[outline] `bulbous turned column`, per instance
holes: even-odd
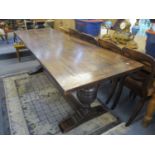
[[[98,86],[95,85],[95,86],[86,87],[79,90],[77,90],[77,97],[79,101],[78,102],[80,105],[74,114],[65,120],[60,123],[59,125],[60,129],[64,132],[66,132],[72,129],[85,122],[102,114],[106,112],[106,110],[101,106],[103,105],[99,105],[95,107],[91,107],[91,103],[93,103],[97,97]]]
[[[93,86],[95,87],[90,87],[81,89],[77,91],[77,96],[81,104],[82,108],[89,110],[91,107],[91,102],[92,104],[95,100],[97,96],[98,86]]]

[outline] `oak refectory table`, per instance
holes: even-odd
[[[101,105],[92,108],[91,103],[96,99],[97,95],[97,91],[99,86],[102,81],[116,77],[122,77],[131,73],[141,68],[142,64],[102,48],[96,46],[81,40],[71,37],[71,36],[50,28],[47,29],[38,29],[28,30],[16,31],[16,35],[23,41],[25,45],[33,54],[36,58],[41,64],[43,68],[47,71],[55,85],[60,91],[63,95],[68,101],[74,102],[75,112],[72,116],[63,120],[60,124],[60,128],[65,132],[77,126],[85,121],[100,115],[107,110]],[[71,93],[76,92],[76,97]]]

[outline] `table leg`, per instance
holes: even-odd
[[[91,103],[96,100],[97,94],[98,86],[94,86],[96,87],[91,87],[83,89],[77,91],[77,96],[79,100],[80,101],[78,106],[79,106],[74,114],[60,123],[59,126],[62,131],[62,132],[66,132],[70,130],[87,121],[102,114],[106,112],[106,110],[101,106],[91,107]]]
[[[153,116],[153,114],[155,111],[155,95],[153,95],[149,103],[148,104],[146,114],[144,118],[144,119],[143,123],[145,127],[147,127],[151,121]]]

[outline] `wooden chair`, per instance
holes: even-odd
[[[98,41],[92,36],[84,33],[82,33],[74,29],[69,28],[71,29],[69,29],[69,34],[72,36],[80,39],[86,41],[95,45],[98,45]]]
[[[59,26],[59,30],[64,33],[67,34],[69,34],[69,30],[68,29],[61,26],[60,28]]]
[[[74,29],[69,28],[69,33],[70,35],[79,39],[81,39],[81,33],[78,31]]]
[[[21,59],[20,58],[20,50],[26,49],[26,46],[21,42],[17,43],[16,44],[15,42],[14,47],[16,49],[16,53],[19,63]]]
[[[143,123],[145,127],[147,127],[151,121],[153,117],[153,115],[155,111],[155,88],[154,86],[153,93],[153,94],[147,106],[147,108]]]
[[[132,122],[136,117],[142,108],[145,102],[148,98],[148,97],[152,95],[152,92],[149,90],[152,90],[154,78],[155,72],[155,62],[154,58],[141,52],[136,51],[132,49],[125,48],[121,49],[123,50],[124,56],[125,56],[134,60],[138,61],[144,65],[144,67],[140,70],[126,77],[123,82],[123,86],[127,87],[129,89],[135,94],[139,96],[140,96],[140,101],[136,104],[132,114],[126,124],[126,126],[130,125]],[[115,108],[117,104],[123,88],[124,87],[120,86],[121,88],[120,92],[118,96],[119,96],[114,102],[112,108]]]
[[[101,39],[98,39],[99,46],[101,46],[103,48],[108,49],[116,53],[123,55],[122,49],[114,43],[113,42]]]
[[[81,33],[80,36],[81,39],[88,42],[98,46],[98,42],[96,38],[90,35],[83,33]]]

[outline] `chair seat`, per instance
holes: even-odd
[[[147,76],[148,73],[146,71],[142,70],[140,71],[139,71],[135,73],[134,73],[131,75],[129,76],[135,80],[142,82],[144,82],[148,75]]]
[[[130,76],[128,76],[125,80],[125,86],[130,89],[132,90],[137,94],[142,97],[144,95],[143,92],[144,94],[143,88],[144,90],[143,85],[143,84],[147,76],[147,73],[143,71],[138,71],[140,72],[135,73]],[[153,92],[153,85],[148,89],[147,94],[147,96],[151,96]]]
[[[126,126],[129,126],[137,116],[138,114],[142,109],[147,100],[151,98],[149,97],[152,97],[153,93],[155,93],[153,90],[153,86],[155,89],[155,85],[153,84],[154,80],[155,70],[155,62],[154,58],[148,55],[138,51],[136,51],[132,49],[127,48],[123,48],[122,50],[124,56],[139,62],[143,64],[143,68],[135,73],[131,74],[127,77],[125,79],[123,82],[124,85],[129,88],[130,92],[130,97],[132,94],[133,91],[134,93],[133,100],[137,94],[140,98],[139,101],[134,104],[136,104],[133,109],[133,111],[126,124]],[[121,84],[118,89],[119,89],[119,93],[115,94],[117,95],[117,97],[114,101],[113,105],[112,106],[113,110],[115,108],[120,97],[121,96],[120,93],[123,89],[122,84]]]
[[[142,86],[142,82],[134,79],[135,78],[129,77],[128,76],[125,80],[124,85],[131,90],[132,90],[137,94],[140,96],[142,96],[142,88],[143,90]]]
[[[18,49],[22,49],[26,48],[24,44],[20,43],[15,43],[14,46],[14,48]]]
[[[14,48],[16,49],[16,54],[19,61],[20,61],[20,55],[19,54],[20,50],[25,49],[27,49],[23,42],[19,42],[14,44]]]

